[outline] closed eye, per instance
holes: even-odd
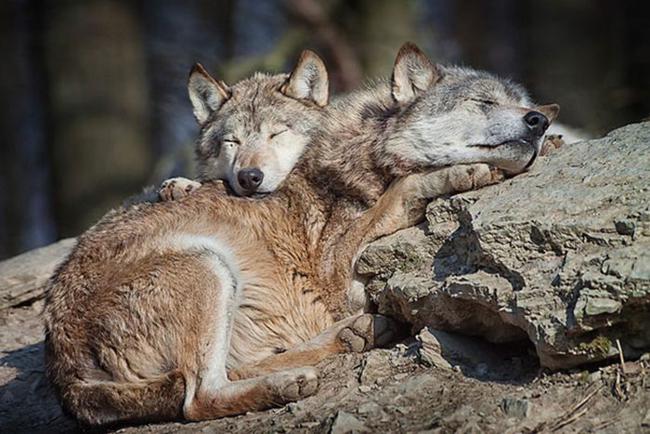
[[[271,134],[270,134],[269,138],[272,139],[288,131],[288,128],[285,128],[285,129],[277,131]]]
[[[490,106],[498,104],[495,101],[487,99],[478,99],[472,98],[472,101],[477,102],[481,104]]]

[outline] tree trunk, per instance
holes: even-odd
[[[3,103],[0,109],[0,195],[0,259],[48,243],[55,239],[55,231],[51,217],[47,156],[44,134],[44,123],[42,83],[40,74],[38,52],[36,48],[40,30],[33,4],[26,1],[9,1],[0,3],[0,50],[3,54],[3,64],[0,70],[0,99]]]
[[[151,169],[149,141],[146,73],[140,31],[133,4],[127,1],[73,0],[49,5],[45,18],[45,58],[48,76],[51,140],[50,144],[58,227],[62,236],[77,234],[90,225],[109,209],[140,189]]]

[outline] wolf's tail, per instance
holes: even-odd
[[[61,398],[67,411],[76,417],[81,424],[90,426],[109,425],[138,422],[156,422],[173,420],[182,417],[185,392],[185,378],[179,369],[166,374],[137,382],[91,381],[76,380],[60,388]]]

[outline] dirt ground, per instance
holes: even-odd
[[[449,360],[453,368],[429,367],[418,357],[417,341],[410,340],[387,349],[335,357],[322,363],[320,391],[314,396],[281,408],[203,423],[174,423],[121,428],[120,433],[281,433],[405,432],[410,433],[493,433],[582,432],[627,433],[650,432],[650,353],[637,361],[626,363],[624,371],[620,364],[597,367],[582,371],[551,373],[540,371],[533,356],[523,348],[499,348],[495,356],[461,362]],[[0,311],[0,433],[48,433],[77,431],[76,424],[62,414],[43,374],[43,338],[39,314],[43,305],[37,304]]]

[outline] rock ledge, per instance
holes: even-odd
[[[407,229],[370,245],[358,263],[358,272],[370,278],[367,290],[382,312],[391,314],[411,324],[416,331],[425,326],[479,336],[498,343],[528,339],[534,344],[542,366],[559,369],[618,356],[617,339],[626,357],[637,357],[650,347],[650,123],[640,123],[615,130],[604,138],[569,145],[548,157],[539,160],[531,171],[495,186],[432,202],[427,211],[427,222],[419,227]]]

